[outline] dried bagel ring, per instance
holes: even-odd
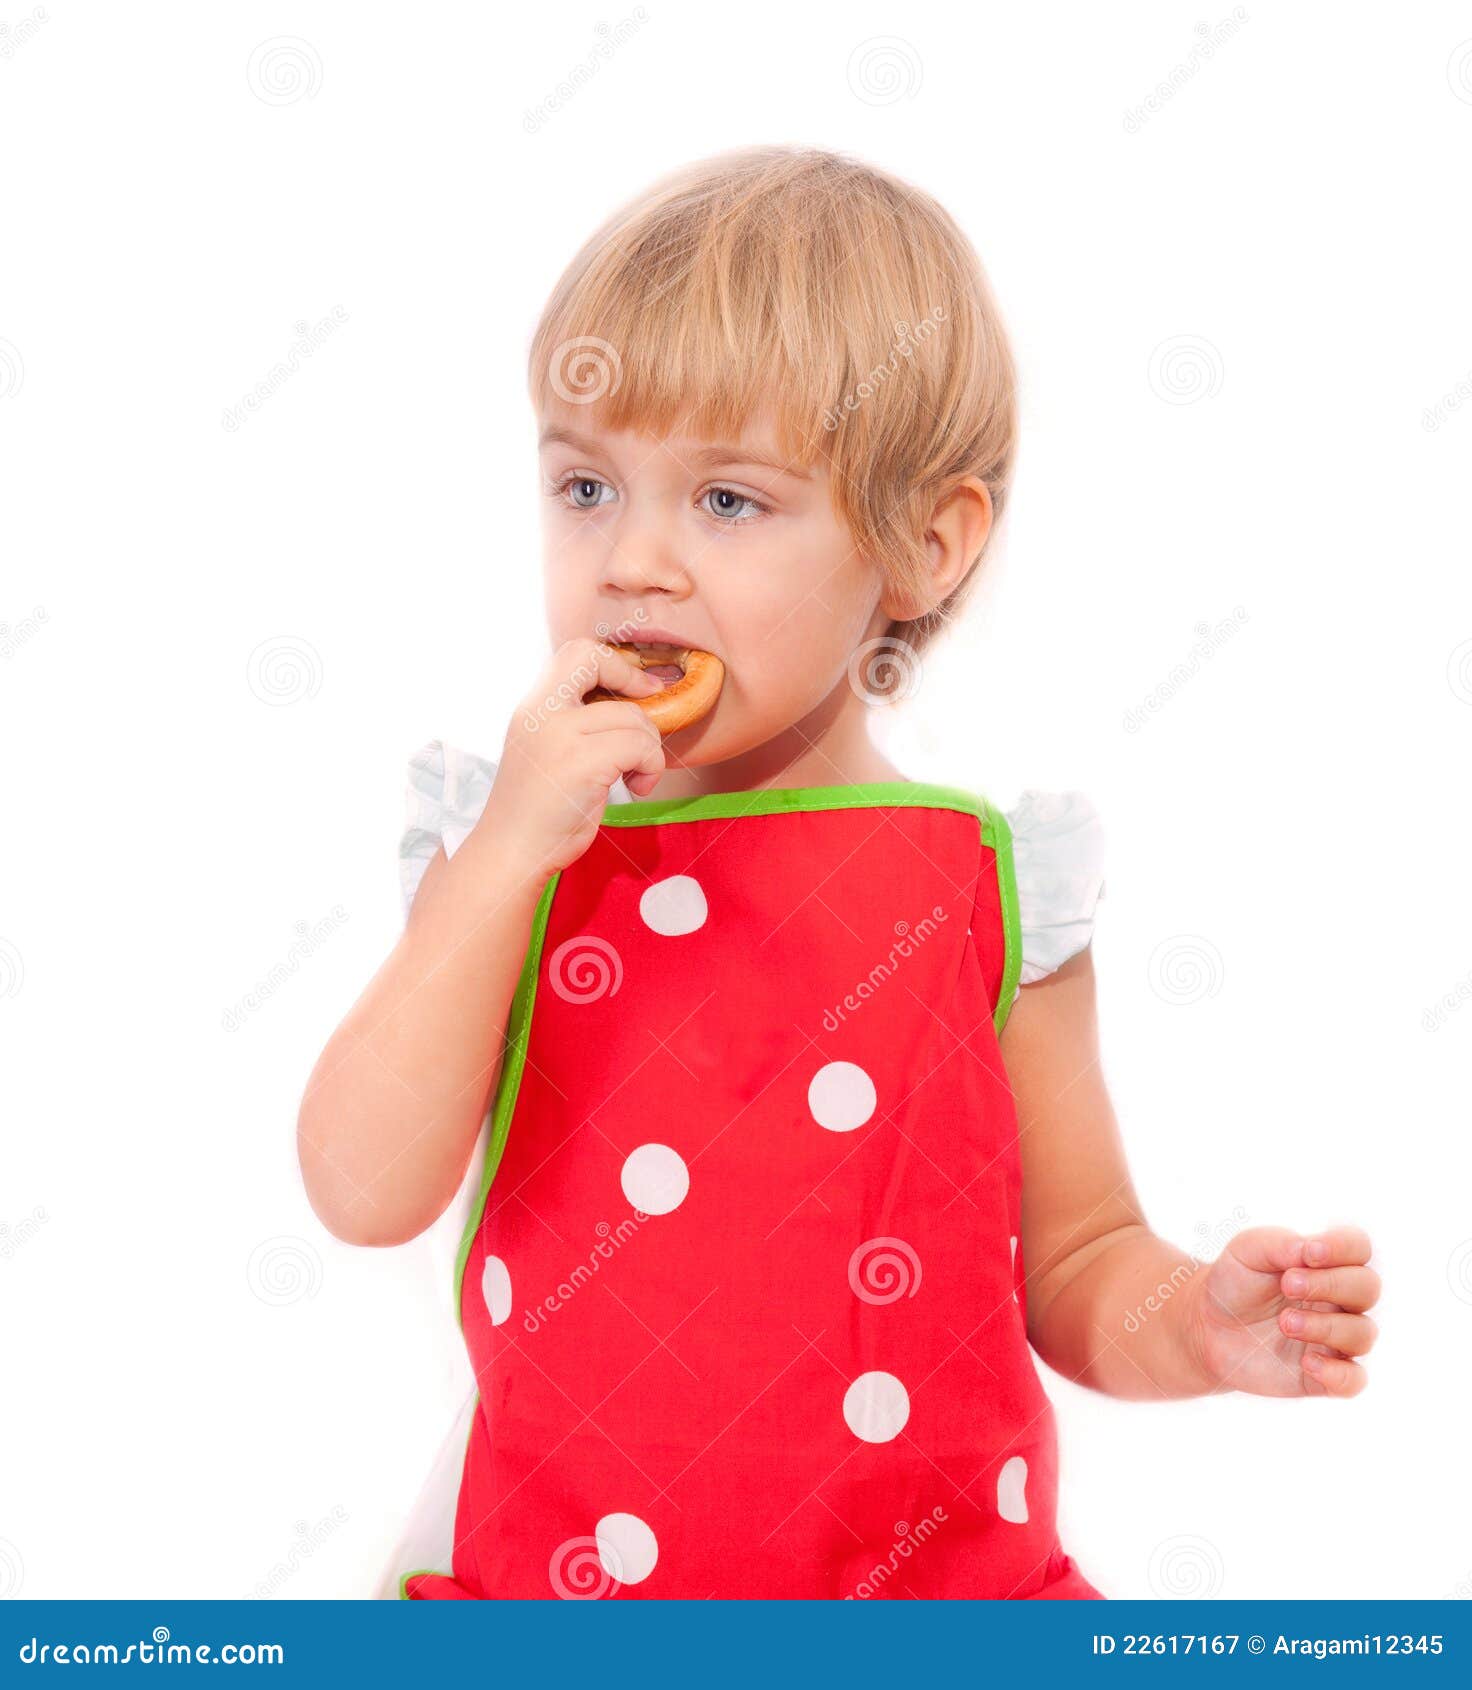
[[[706,715],[716,702],[724,681],[724,664],[714,654],[700,649],[665,646],[640,647],[630,644],[619,644],[613,647],[642,669],[675,664],[682,670],[682,677],[654,695],[630,699],[601,687],[588,694],[588,701],[613,698],[635,703],[652,721],[663,737],[694,723]]]

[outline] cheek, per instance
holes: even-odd
[[[798,716],[815,705],[844,679],[851,656],[862,641],[879,597],[879,584],[859,561],[840,553],[825,560],[811,553],[789,560],[788,567],[764,575],[760,593],[747,596],[742,618],[749,633],[742,645],[745,672],[743,694],[766,710]]]
[[[554,629],[560,624],[570,624],[573,632],[581,632],[587,612],[591,582],[595,582],[600,553],[588,534],[570,526],[555,512],[544,518],[542,529],[542,569],[544,602]]]

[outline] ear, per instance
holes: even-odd
[[[885,591],[884,612],[897,620],[909,620],[921,616],[948,597],[968,575],[979,558],[992,527],[994,512],[990,491],[979,477],[971,475],[958,482],[937,504],[924,534],[929,570],[926,586],[918,592]]]

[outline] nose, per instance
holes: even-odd
[[[621,524],[611,539],[602,567],[603,586],[610,591],[634,594],[647,591],[655,591],[678,594],[689,585],[679,540],[657,513],[644,513],[637,522]]]

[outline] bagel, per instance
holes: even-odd
[[[725,670],[722,661],[712,653],[700,649],[665,646],[638,647],[632,644],[619,644],[612,647],[642,669],[673,664],[682,670],[681,678],[654,695],[632,699],[600,687],[589,694],[587,701],[611,699],[635,703],[651,720],[663,737],[694,723],[706,715],[714,705],[722,688]]]

